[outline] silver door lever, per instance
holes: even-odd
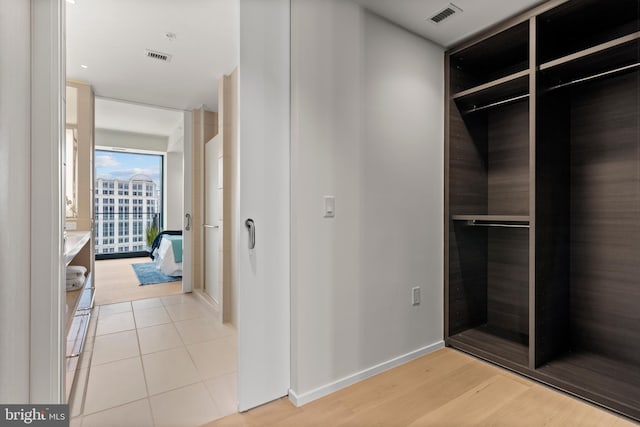
[[[255,247],[256,240],[255,235],[255,225],[253,219],[248,218],[250,219],[246,219],[245,224],[248,230],[248,235],[249,239],[248,244],[249,249],[254,249]]]

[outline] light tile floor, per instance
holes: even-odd
[[[198,426],[236,412],[237,378],[237,345],[235,329],[216,320],[212,308],[194,294],[177,295],[99,306],[94,310],[81,360],[76,384],[71,399],[71,425],[75,427],[135,427],[154,426],[181,427]]]

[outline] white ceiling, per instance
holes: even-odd
[[[239,52],[239,11],[238,0],[75,0],[75,4],[67,3],[67,78],[89,82],[99,96],[186,110],[204,105],[213,112],[217,110],[218,77],[231,72],[238,64]],[[145,49],[157,50],[172,55],[171,62],[165,63],[145,57]],[[175,33],[176,39],[171,41],[164,35],[168,32]],[[81,65],[89,67],[84,70]]]
[[[544,1],[544,0],[402,0],[354,0],[359,4],[401,26],[444,47],[450,47],[456,43],[497,23]],[[447,7],[450,2],[462,9],[462,13],[454,15],[438,24],[432,23],[429,18]]]
[[[169,136],[183,123],[183,115],[182,111],[147,106],[108,99],[96,98],[95,103],[95,127],[101,129],[107,129],[146,134]]]
[[[101,128],[168,136],[181,125],[182,116],[179,112],[147,107],[153,105],[181,110],[188,110],[204,105],[208,110],[217,111],[218,79],[238,66],[239,54],[239,0],[75,0],[75,4],[67,3],[67,78],[85,81],[93,86],[97,96],[105,98],[96,100],[96,127]],[[359,4],[411,31],[446,47],[541,2],[541,0],[455,0],[452,2],[464,11],[436,25],[427,19],[449,5],[448,0],[354,0]],[[171,54],[171,62],[165,63],[145,57],[145,48]],[[168,32],[176,34],[173,42],[164,35]]]

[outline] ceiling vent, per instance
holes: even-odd
[[[461,13],[462,9],[452,3],[451,2],[448,6],[431,16],[428,20],[436,24],[443,22],[445,20],[450,18],[456,14]]]
[[[164,62],[171,62],[172,55],[160,52],[147,49],[145,52],[145,56],[149,58]]]

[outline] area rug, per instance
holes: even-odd
[[[170,276],[164,275],[161,271],[156,268],[155,263],[151,262],[143,263],[131,264],[136,274],[141,285],[145,285],[163,283],[169,282],[178,281],[183,278],[179,276]]]

